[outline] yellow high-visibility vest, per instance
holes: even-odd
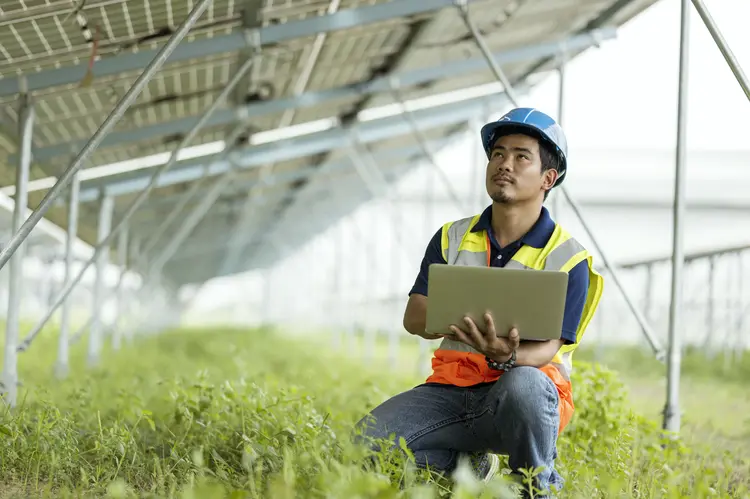
[[[586,300],[576,334],[576,344],[562,345],[550,364],[541,368],[557,386],[561,401],[561,430],[567,424],[574,409],[570,376],[573,370],[573,353],[579,344],[598,306],[603,290],[603,276],[594,269],[592,255],[556,222],[553,232],[543,249],[523,244],[504,268],[561,271],[568,272],[581,262],[586,259],[589,272],[589,285]],[[427,381],[465,386],[494,381],[502,375],[501,371],[492,370],[486,365],[485,356],[462,342],[444,338],[435,353],[432,362],[433,372]],[[445,224],[442,228],[441,248],[444,259],[449,265],[489,266],[491,245],[487,230],[471,231],[482,215],[477,215]]]

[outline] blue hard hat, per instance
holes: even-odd
[[[559,174],[555,187],[563,182],[567,167],[567,141],[562,128],[556,121],[546,114],[534,108],[515,108],[508,112],[495,122],[488,123],[483,126],[480,132],[483,146],[488,158],[490,157],[491,147],[500,136],[513,133],[526,133],[549,144],[557,152],[560,161]]]

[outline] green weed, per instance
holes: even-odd
[[[362,415],[389,396],[421,382],[420,378],[376,364],[365,367],[356,359],[327,351],[319,338],[294,339],[265,330],[174,331],[142,340],[118,352],[106,352],[99,368],[84,369],[80,351],[74,351],[72,376],[62,382],[51,380],[52,358],[42,343],[34,346],[41,353],[22,356],[23,401],[15,411],[0,411],[0,497],[65,497],[298,498],[425,498],[514,497],[517,486],[503,474],[487,485],[476,481],[463,464],[451,478],[416,469],[406,446],[376,455],[350,442],[353,425]],[[700,448],[663,435],[655,424],[630,410],[628,394],[615,372],[578,360],[574,377],[577,412],[559,442],[559,469],[567,481],[560,498],[608,498],[749,497],[750,464],[708,443]]]

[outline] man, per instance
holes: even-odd
[[[481,214],[446,224],[437,231],[428,245],[406,307],[403,322],[406,331],[427,339],[443,339],[432,360],[433,371],[425,383],[385,401],[359,423],[372,423],[363,434],[376,438],[403,437],[419,465],[450,473],[462,454],[472,457],[475,470],[486,482],[498,471],[499,459],[495,453],[508,455],[511,469],[544,467],[534,486],[547,491],[550,485],[562,488],[562,479],[554,468],[558,433],[568,424],[574,409],[570,379],[571,357],[593,315],[602,293],[602,277],[593,270],[591,255],[552,219],[542,204],[552,188],[562,183],[567,169],[567,143],[562,129],[552,118],[533,108],[512,109],[496,122],[486,124],[480,132],[487,157],[486,190],[493,203]],[[445,337],[425,332],[428,269],[431,264],[469,265],[567,271],[569,276],[564,317],[560,340],[520,342],[518,330],[496,331],[490,315],[479,326],[469,319],[452,327],[454,335]],[[539,312],[544,314],[544,303],[539,303]]]

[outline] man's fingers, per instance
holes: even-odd
[[[490,341],[498,336],[497,334],[493,319],[490,313],[485,313],[484,317],[486,326],[486,335]]]
[[[474,322],[469,316],[464,318],[464,322],[467,324],[469,331],[469,335],[476,345],[478,345],[480,351],[483,350],[487,343],[486,339],[479,330]]]
[[[471,346],[476,349],[477,346],[466,333],[466,332],[454,325],[451,325],[450,328],[453,331],[454,335],[451,339],[454,339],[461,342]]]
[[[512,328],[509,332],[508,340],[509,346],[513,349],[517,349],[520,343],[520,336],[518,331],[517,328]]]

